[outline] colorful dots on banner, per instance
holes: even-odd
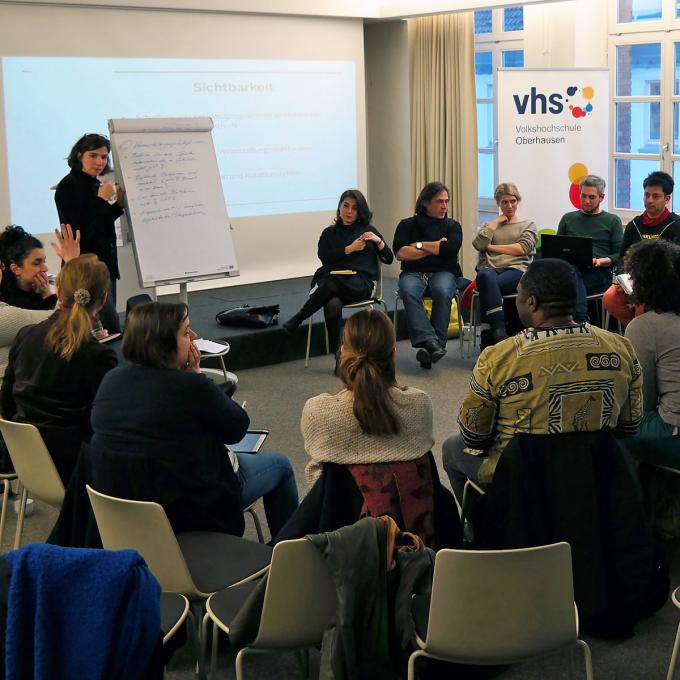
[[[581,181],[588,174],[588,168],[582,163],[573,163],[568,170],[568,178],[570,182],[569,197],[571,204],[577,209],[581,209],[580,189],[579,185]]]
[[[590,101],[594,96],[595,92],[593,86],[586,86],[581,89],[581,93],[583,97],[588,102],[584,105],[578,106],[571,104],[569,106],[571,113],[574,118],[578,118],[585,117],[593,111],[593,106]],[[566,91],[569,97],[573,97],[578,92],[578,88],[574,86],[569,86]]]

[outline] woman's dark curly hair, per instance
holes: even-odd
[[[658,313],[669,312],[680,314],[680,246],[665,240],[657,239],[653,241],[642,241],[635,244],[629,249],[624,259],[624,268],[631,276],[633,280],[633,299],[636,304],[641,304],[648,310],[652,310]]]

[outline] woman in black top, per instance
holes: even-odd
[[[116,250],[115,220],[123,214],[123,192],[110,181],[100,183],[99,176],[111,171],[109,163],[110,141],[100,134],[86,134],[75,143],[67,159],[71,171],[59,182],[55,194],[55,201],[61,224],[70,224],[74,231],[79,229],[81,237],[81,253],[94,253],[106,266],[110,274],[111,284],[109,299],[99,315],[103,325],[110,333],[120,332],[120,324],[115,308],[116,288],[115,281],[120,278]]]
[[[372,214],[362,193],[357,189],[348,189],[341,195],[334,224],[323,230],[318,245],[318,256],[323,265],[314,273],[309,298],[300,311],[282,325],[285,330],[291,332],[316,311],[323,307],[331,352],[337,351],[342,306],[371,298],[379,275],[379,266],[376,258],[387,265],[393,261],[393,254],[376,228],[370,224]]]
[[[42,243],[19,226],[8,226],[0,235],[0,266],[4,269],[5,273],[0,282],[0,301],[12,306],[26,309],[41,310],[54,309],[57,299],[48,281],[46,258]]]

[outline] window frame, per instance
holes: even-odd
[[[618,31],[608,36],[608,57],[610,72],[611,107],[610,114],[610,130],[611,150],[609,174],[611,181],[609,208],[621,217],[625,224],[640,213],[639,209],[620,208],[616,204],[616,160],[642,160],[658,162],[658,169],[668,172],[672,177],[674,163],[680,162],[680,153],[674,154],[673,141],[674,104],[680,105],[680,95],[674,95],[675,59],[676,43],[680,47],[680,18],[674,30],[660,27],[663,22],[640,22],[629,25],[636,30]],[[617,94],[617,70],[618,46],[659,43],[661,51],[659,85],[660,95],[631,95],[621,96]],[[659,102],[659,152],[651,153],[618,152],[616,144],[617,126],[617,103],[656,103]],[[618,0],[610,0],[614,18],[618,9]],[[644,135],[649,139],[649,122],[645,121]],[[664,2],[663,11],[671,6],[675,10],[674,0],[670,3]],[[637,189],[642,195],[642,187],[631,187],[631,196]],[[680,203],[673,193],[676,206]],[[680,177],[674,177],[675,181],[680,183]],[[623,24],[613,24],[618,28]]]
[[[492,103],[492,109],[493,131],[491,152],[485,146],[484,150],[478,148],[478,162],[480,153],[493,155],[493,165],[494,187],[498,182],[498,162],[497,151],[498,147],[497,102],[497,72],[499,68],[503,68],[503,52],[521,50],[524,54],[524,28],[520,31],[503,31],[503,8],[491,8],[492,18],[492,32],[474,35],[474,48],[475,54],[479,52],[491,52],[493,92],[491,97],[476,98],[476,103]],[[492,197],[482,197],[478,186],[477,195],[479,210],[495,212],[497,207]]]

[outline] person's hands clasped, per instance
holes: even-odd
[[[382,239],[376,234],[372,232],[368,231],[362,234],[359,238],[366,242],[372,242],[379,246],[382,242]]]
[[[200,364],[200,352],[193,342],[189,345],[189,351],[187,357],[183,370],[190,372],[201,373]]]
[[[70,224],[61,224],[59,229],[55,229],[55,233],[57,241],[50,244],[57,255],[61,259],[65,262],[69,261],[80,255],[80,231],[76,230],[74,235],[72,228]]]
[[[363,234],[360,236],[347,246],[345,250],[346,254],[353,252],[363,251],[366,247],[367,241],[363,238]]]

